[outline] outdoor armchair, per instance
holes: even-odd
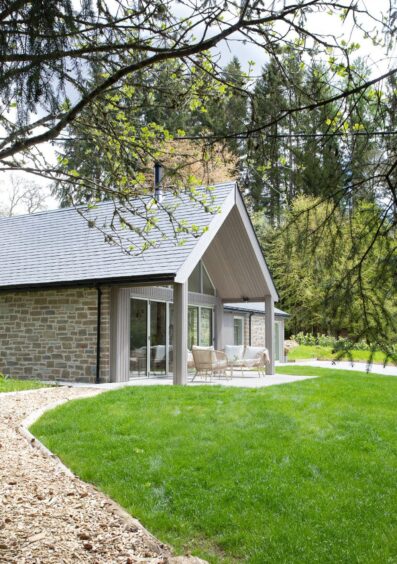
[[[193,380],[200,374],[204,375],[205,379],[209,376],[211,380],[213,375],[223,376],[227,376],[227,370],[232,371],[232,367],[229,365],[226,354],[222,351],[214,350],[214,347],[205,347],[193,346],[192,351],[196,372],[193,378]]]

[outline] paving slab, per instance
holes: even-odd
[[[260,376],[257,372],[250,370],[243,370],[243,372],[239,371],[231,378],[219,378],[215,376],[211,378],[198,377],[193,380],[193,376],[189,374],[188,383],[189,386],[200,386],[205,385],[214,386],[218,385],[228,387],[253,388],[259,388],[302,381],[307,379],[314,378],[314,376],[307,376],[285,375],[280,374]],[[159,375],[157,376],[132,378],[128,382],[93,384],[70,383],[62,382],[60,384],[78,388],[81,387],[87,387],[95,389],[110,390],[131,386],[146,386],[169,385],[174,384],[170,375],[165,376]]]

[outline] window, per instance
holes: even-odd
[[[233,322],[234,330],[234,345],[243,345],[244,343],[244,318],[242,317],[234,317],[234,324]]]
[[[200,346],[210,346],[213,344],[212,331],[212,309],[202,307],[204,308],[200,308]]]
[[[213,285],[204,266],[202,266],[202,274],[203,294],[211,295],[215,295],[215,290]]]
[[[188,347],[191,351],[192,345],[208,346],[212,346],[213,342],[213,312],[211,308],[193,306],[189,306],[188,311]]]
[[[199,262],[193,271],[189,278],[188,283],[188,290],[191,292],[201,293],[201,262]]]
[[[192,292],[210,295],[215,296],[215,289],[204,266],[202,262],[200,261],[195,268],[191,274],[188,281],[188,291]]]
[[[199,307],[189,306],[188,309],[188,347],[191,351],[192,346],[198,344],[199,326],[198,328],[199,317],[198,315],[199,311]]]
[[[280,324],[279,322],[275,322],[275,360],[279,361],[280,359]]]

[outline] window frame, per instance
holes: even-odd
[[[233,340],[234,346],[244,346],[245,334],[245,320],[244,316],[233,316]],[[236,338],[235,340],[236,335],[235,330],[235,322],[237,321],[241,321],[241,343],[236,343]]]
[[[194,346],[214,346],[214,338],[215,340],[214,331],[214,307],[207,305],[193,305],[189,304],[188,308],[194,308],[197,310],[198,314],[197,340],[197,344]],[[211,345],[202,345],[202,310],[210,310],[210,319]],[[188,327],[188,336],[189,334],[189,325]]]
[[[188,287],[188,291],[192,293],[194,293],[202,295],[209,295],[214,297],[217,295],[216,288],[203,262],[203,261],[200,260],[197,264],[196,266],[189,277],[189,280],[196,268],[199,268],[200,280],[200,288],[199,292],[192,290]],[[204,272],[209,281],[211,286],[212,286],[213,292],[212,294],[208,294],[204,293]],[[189,287],[189,283],[188,281],[188,285]]]

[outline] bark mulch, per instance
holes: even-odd
[[[58,387],[8,394],[0,394],[0,562],[20,564],[55,564],[84,562],[102,564],[144,562],[169,564],[203,562],[195,558],[181,557],[173,558],[169,548],[153,537],[134,519],[121,510],[116,504],[95,488],[65,470],[56,458],[51,458],[32,441],[28,440],[21,424],[33,412],[60,401],[90,396],[100,392],[96,389]]]

